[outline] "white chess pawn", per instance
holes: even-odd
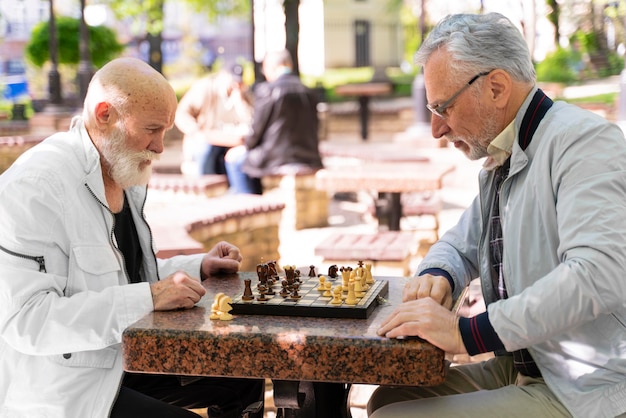
[[[337,286],[333,291],[333,298],[331,302],[330,303],[332,304],[339,305],[343,303],[342,298],[342,293],[341,286]]]
[[[331,291],[332,285],[332,283],[327,281],[326,283],[325,281],[325,290],[323,294],[323,296],[327,297],[331,297],[332,295]]]
[[[322,275],[322,276],[319,277],[319,286],[317,290],[319,291],[323,291],[326,290],[325,284],[326,278],[326,277]]]
[[[352,282],[348,284],[348,294],[345,303],[348,305],[355,305],[357,304],[357,300],[355,292],[355,284],[356,283]]]

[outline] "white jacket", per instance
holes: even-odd
[[[417,269],[441,268],[449,272],[455,281],[455,298],[471,278],[480,277],[491,323],[508,351],[529,348],[548,386],[575,417],[590,418],[613,417],[626,411],[626,142],[620,128],[573,105],[556,102],[542,120],[528,148],[524,151],[515,142],[511,158],[510,175],[503,184],[500,203],[504,250],[503,267],[509,299],[497,301],[491,280],[488,227],[493,175],[485,171],[480,172],[480,195],[462,216],[458,224],[444,235],[431,250]],[[517,133],[534,89],[516,117],[515,127]]]
[[[128,285],[122,256],[116,245],[113,230],[114,216],[107,207],[99,157],[81,121],[76,119],[69,132],[56,134],[22,155],[0,179],[0,417],[17,417],[100,418],[108,416],[118,391],[122,376],[121,335],[127,326],[154,309],[149,284],[179,269],[198,277],[202,255],[156,260],[151,233],[142,212],[147,188],[137,187],[127,191],[143,254],[142,283]]]

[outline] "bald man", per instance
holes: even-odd
[[[200,279],[218,271],[237,272],[241,259],[238,248],[225,242],[219,243],[207,253],[161,260],[156,258],[149,229],[142,212],[152,163],[162,153],[164,133],[173,126],[177,102],[173,89],[162,75],[140,60],[123,58],[109,62],[94,75],[86,96],[82,117],[75,117],[68,132],[56,133],[22,155],[0,178],[0,387],[0,416],[23,417],[185,417],[197,415],[183,408],[208,408],[210,416],[240,416],[243,409],[261,398],[263,391],[263,381],[236,379],[201,379],[181,387],[178,377],[123,374],[121,354],[121,334],[126,327],[151,311],[192,308],[205,293]]]

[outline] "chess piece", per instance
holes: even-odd
[[[285,277],[287,281],[290,285],[295,281],[295,269],[292,265],[287,265],[282,267],[285,273]]]
[[[298,284],[294,284],[292,287],[292,292],[290,296],[291,299],[300,299],[301,297],[298,292],[299,290],[299,286]]]
[[[245,301],[250,301],[254,299],[254,297],[253,293],[251,289],[251,280],[249,279],[245,279],[244,281],[245,289],[244,287],[244,292],[242,296],[242,300]]]
[[[211,308],[211,313],[209,318],[215,320],[215,319],[224,320],[232,320],[233,318],[232,314],[229,313],[232,309],[231,302],[232,304],[232,299],[228,296],[223,293],[219,293],[215,295],[215,298]]]
[[[337,285],[334,290],[335,291],[339,293],[342,300],[345,300],[347,296],[346,295],[347,292],[344,293],[342,285]]]
[[[366,263],[365,266],[367,274],[366,281],[367,284],[370,285],[375,283],[372,273],[371,274],[372,264],[370,263]]]
[[[257,301],[265,301],[269,300],[266,296],[267,288],[264,286],[260,286],[258,290],[259,290],[259,296],[257,296]]]
[[[342,298],[342,291],[340,286],[337,286],[333,291],[333,298],[331,302],[330,303],[335,305],[339,305],[343,303]]]
[[[364,290],[362,286],[362,281],[359,279],[361,278],[358,278],[354,280],[354,286],[355,296],[358,298],[362,298],[365,294]]]
[[[355,292],[355,284],[356,283],[352,282],[348,284],[348,294],[346,299],[345,302],[347,305],[355,305],[357,304],[357,300]]]
[[[281,281],[281,285],[282,287],[280,292],[278,293],[284,298],[286,298],[289,294],[290,293],[288,289],[289,285],[286,279],[285,279]]]
[[[268,277],[270,277],[276,279],[279,277],[277,270],[276,263],[276,261],[270,261],[267,263],[268,267]]]
[[[343,291],[347,291],[348,289],[348,284],[349,282],[352,269],[351,267],[343,267],[343,265],[340,269],[342,280]]]
[[[338,270],[338,266],[336,265],[331,265],[328,269],[328,277],[330,277],[332,279],[337,278],[338,274],[337,275]]]
[[[310,265],[309,268],[310,268],[308,276],[311,277],[316,277],[315,267],[314,265]]]
[[[324,291],[325,289],[325,285],[326,277],[322,275],[322,276],[319,277],[319,285],[317,289],[319,291]]]
[[[271,285],[274,283],[269,283],[271,281],[268,281],[268,285],[266,288],[266,295],[275,295],[275,292]]]
[[[326,297],[328,297],[332,296],[331,289],[333,284],[327,281],[324,285],[325,286],[325,290],[323,294],[322,295]]]

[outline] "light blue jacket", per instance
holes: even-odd
[[[527,347],[538,365],[547,384],[575,417],[613,417],[626,411],[626,143],[622,130],[598,116],[563,102],[556,102],[541,122],[528,148],[524,151],[515,143],[511,159],[510,177],[503,184],[500,205],[504,243],[503,268],[509,299],[497,301],[492,284],[489,257],[489,208],[492,197],[493,174],[484,170],[479,174],[480,193],[455,226],[436,243],[420,265],[418,271],[428,268],[442,268],[450,273],[455,283],[455,299],[472,278],[480,277],[491,324],[509,352]],[[516,134],[533,94],[533,90],[518,113],[515,122]]]
[[[121,254],[117,249],[113,232],[114,218],[106,203],[99,156],[80,120],[67,132],[54,135],[21,156],[0,178],[0,417],[19,417],[100,418],[108,416],[122,378],[121,338],[123,329],[154,309],[149,284],[178,270],[184,270],[195,277],[199,276],[201,255],[188,258],[156,259],[150,230],[143,216],[146,187],[135,187],[127,192],[143,253],[142,277],[147,282],[128,285]]]

